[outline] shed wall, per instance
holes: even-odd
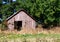
[[[22,28],[34,28],[35,30],[36,25],[34,20],[24,12],[22,11],[20,12],[9,20],[7,21],[8,25],[8,27],[10,30],[14,30],[14,21],[22,21]]]

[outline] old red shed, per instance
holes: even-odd
[[[7,23],[8,29],[12,30],[17,29],[17,30],[21,30],[21,28],[30,28],[35,29],[36,25],[36,21],[24,10],[19,10],[19,11],[15,13],[9,17],[7,19]]]

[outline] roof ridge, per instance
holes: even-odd
[[[36,21],[37,20],[33,18],[26,10],[22,9],[20,9],[20,10],[14,13],[9,17],[6,19],[8,21],[9,20],[14,16],[20,12],[23,11],[28,15],[34,20]]]

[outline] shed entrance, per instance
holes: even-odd
[[[17,31],[21,30],[22,26],[22,21],[14,21],[14,29],[19,30]]]

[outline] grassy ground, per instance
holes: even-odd
[[[31,29],[30,31],[30,29],[26,30],[26,28],[20,31],[12,31],[6,30],[8,31],[1,31],[0,29],[0,42],[60,42],[60,27],[56,27],[49,30],[44,29],[40,27],[35,30]],[[26,33],[26,34],[25,35],[25,33]]]
[[[60,34],[42,34],[44,33],[36,34],[10,34],[6,35],[3,33],[1,33],[0,36],[0,42],[60,42]]]

